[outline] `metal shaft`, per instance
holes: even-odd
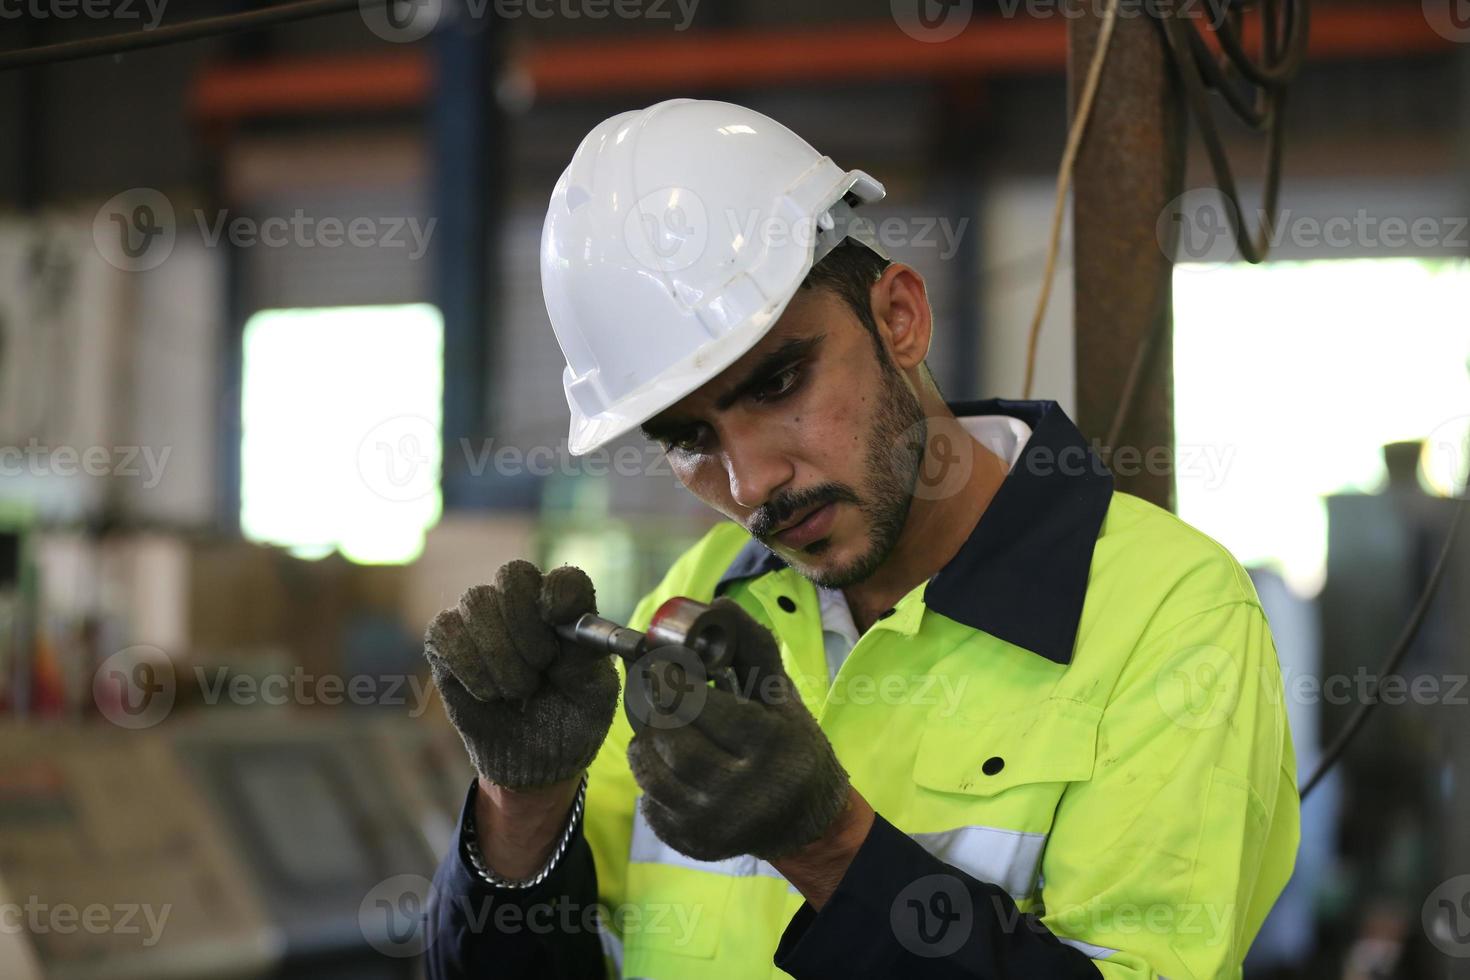
[[[630,664],[643,654],[647,637],[642,633],[591,613],[586,613],[573,622],[556,627],[557,634],[600,655],[611,653],[621,657]]]
[[[710,677],[720,673],[733,664],[736,624],[727,611],[684,597],[676,597],[665,602],[654,615],[647,634],[628,628],[592,613],[585,614],[574,622],[555,627],[559,635],[598,655],[616,654],[630,665],[651,648],[677,644],[694,651]]]

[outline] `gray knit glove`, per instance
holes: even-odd
[[[448,715],[461,736],[477,772],[492,783],[515,789],[542,786],[576,777],[589,765],[607,735],[618,701],[619,687],[617,672],[607,656],[596,656],[557,636],[551,626],[573,621],[583,613],[596,611],[594,587],[583,571],[570,565],[556,568],[544,577],[532,563],[518,559],[501,566],[492,585],[477,585],[463,593],[457,608],[442,611],[426,631],[425,654]]]
[[[681,648],[650,652],[646,671],[630,672],[630,684],[650,674],[656,693],[645,701],[652,716],[630,741],[627,758],[643,793],[642,813],[657,836],[672,848],[697,860],[713,861],[747,853],[769,861],[792,852],[820,838],[849,800],[849,781],[830,744],[783,668],[775,637],[730,599],[720,598],[714,604],[733,607],[738,622],[733,677],[716,678],[716,686],[706,687],[690,652]]]

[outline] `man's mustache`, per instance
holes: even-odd
[[[765,540],[797,514],[836,502],[860,503],[860,499],[856,493],[844,484],[828,483],[798,491],[789,491],[778,495],[754,512],[747,526],[748,534],[759,540]]]

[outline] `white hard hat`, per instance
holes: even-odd
[[[633,429],[710,380],[755,345],[778,318],[816,261],[845,238],[855,238],[882,254],[866,222],[852,219],[852,207],[883,198],[883,185],[861,171],[844,171],[790,130],[760,113],[729,103],[680,99],[617,115],[598,125],[584,138],[552,193],[541,241],[541,283],[550,321],[567,362],[562,378],[571,414],[569,451],[584,454]]]

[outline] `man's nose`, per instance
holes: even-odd
[[[732,500],[744,509],[753,510],[765,504],[778,489],[791,481],[794,475],[794,468],[788,456],[752,433],[741,433],[725,440],[724,462]]]

